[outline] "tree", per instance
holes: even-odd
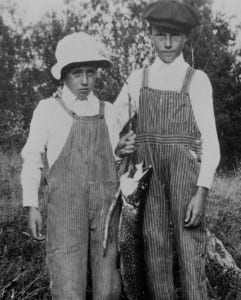
[[[154,55],[146,24],[141,17],[142,10],[150,0],[126,1],[91,0],[93,1],[65,1],[65,9],[61,17],[54,13],[46,15],[41,21],[31,28],[20,27],[18,33],[3,25],[3,40],[4,56],[2,53],[0,60],[5,67],[0,72],[1,87],[0,92],[0,102],[3,107],[8,107],[12,111],[17,108],[24,118],[24,129],[28,127],[33,108],[41,98],[49,97],[59,83],[53,80],[50,73],[50,68],[55,62],[54,52],[58,40],[67,34],[76,31],[84,30],[99,37],[104,42],[114,64],[111,70],[101,72],[101,80],[97,81],[96,92],[101,99],[113,102],[118,94],[127,77],[133,69],[139,68],[153,60]],[[222,152],[222,165],[233,165],[236,159],[241,159],[241,143],[240,85],[240,64],[236,60],[236,53],[231,52],[230,47],[235,41],[235,37],[221,14],[214,19],[210,6],[212,0],[182,0],[196,6],[200,12],[202,24],[191,36],[191,40],[185,51],[185,57],[192,64],[191,43],[194,49],[195,57],[195,66],[205,71],[211,79],[214,90],[214,100],[216,117]]]
[[[195,58],[195,66],[208,74],[212,83],[214,91],[214,101],[216,120],[219,138],[221,146],[221,167],[233,168],[241,158],[241,134],[240,93],[240,89],[241,83],[238,74],[240,74],[240,64],[237,60],[237,51],[231,51],[232,47],[235,43],[235,35],[230,29],[228,24],[220,13],[214,18],[210,7],[211,1],[198,0],[200,1],[186,0],[189,3],[198,7],[201,17],[203,25],[193,34],[191,40],[194,48]],[[187,51],[187,58],[191,64],[190,47]]]

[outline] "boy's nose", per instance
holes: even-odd
[[[165,39],[165,47],[166,49],[170,49],[172,47],[172,43],[171,36],[169,33],[167,33]]]
[[[83,72],[82,83],[82,85],[88,85],[88,80],[86,72]]]

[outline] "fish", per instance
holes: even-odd
[[[144,167],[142,162],[138,164],[134,165],[120,177],[120,184],[112,203],[106,221],[105,232],[105,236],[103,244],[104,249],[106,252],[108,236],[108,228],[112,213],[119,202],[121,206],[118,235],[118,249],[120,256],[120,270],[125,294],[128,300],[144,300],[148,298],[145,267],[143,237],[142,233],[144,209],[152,170],[152,166]]]

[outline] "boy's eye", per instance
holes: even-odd
[[[155,36],[164,37],[166,35],[163,33],[156,33]]]
[[[80,76],[83,72],[80,70],[75,70],[71,73],[76,76]]]
[[[167,34],[161,33],[156,33],[158,34],[154,35],[160,39],[165,39],[166,35]]]
[[[170,34],[168,35],[164,33],[158,33],[154,36],[158,37],[158,38],[163,40],[164,39],[168,36],[170,36],[168,37],[172,39],[176,39],[180,38],[181,35],[179,34]]]
[[[96,71],[91,69],[92,70],[88,70],[76,69],[77,70],[72,70],[71,74],[76,77],[79,77],[84,75],[85,72],[86,76],[91,77],[93,77],[95,75]]]
[[[87,74],[89,76],[94,76],[95,72],[92,70],[90,71],[88,71]]]

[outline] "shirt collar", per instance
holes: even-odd
[[[157,56],[154,61],[153,65],[152,65],[155,70],[160,71],[167,69],[176,69],[176,70],[183,67],[186,63],[184,59],[182,52],[172,63],[166,63],[164,62]]]
[[[62,99],[66,104],[71,106],[72,105],[77,101],[81,101],[77,99],[77,98],[70,90],[66,85],[63,86],[62,95]],[[87,97],[87,101],[90,102],[96,102],[97,100],[97,99],[92,91]]]

